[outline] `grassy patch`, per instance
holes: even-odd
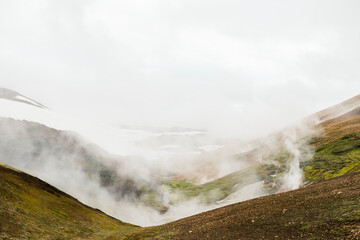
[[[173,203],[194,198],[198,198],[202,203],[207,204],[214,203],[217,201],[221,200],[237,190],[242,187],[253,183],[257,181],[256,172],[256,168],[252,167],[241,171],[235,172],[226,176],[210,182],[204,184],[198,185],[182,181],[174,181],[176,180],[169,181],[170,189],[172,193],[172,196],[177,196],[172,198]]]
[[[324,145],[316,149],[315,153],[312,159],[304,164],[305,179],[310,181],[317,182],[335,177],[354,172],[360,171],[360,137],[358,133],[354,133],[343,136],[339,139]]]
[[[192,187],[195,185],[193,184],[185,181],[175,180],[168,180],[168,181],[167,185],[169,186],[171,190],[178,189],[182,189],[190,187]]]
[[[70,216],[65,212],[60,210],[59,210],[55,208],[52,209],[52,210],[57,213],[63,216],[68,217]]]

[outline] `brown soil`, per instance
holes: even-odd
[[[360,239],[360,172],[339,177],[306,187],[293,191],[259,198],[231,205],[196,215],[156,227],[146,228],[141,232],[131,235],[128,239],[232,239],[337,239]]]

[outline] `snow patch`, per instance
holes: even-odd
[[[175,135],[186,136],[190,136],[204,134],[207,132],[199,131],[188,131],[186,132],[165,132],[161,134],[164,135]]]
[[[44,107],[34,101],[23,96],[19,95],[18,94],[15,98],[20,100],[25,101],[29,103],[39,107],[42,108]]]
[[[207,146],[202,146],[198,147],[198,149],[205,152],[214,151],[224,147],[223,145],[219,146],[220,145],[205,145]]]

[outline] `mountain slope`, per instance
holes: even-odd
[[[25,173],[10,168],[4,165],[0,165],[0,239],[104,239],[122,239],[127,234],[140,229],[136,226],[122,222],[105,214],[99,210],[87,206],[81,203],[74,198],[42,181]]]
[[[330,119],[315,126],[321,130],[321,134],[311,139],[311,144],[315,152],[313,158],[309,161],[304,163],[303,168],[304,166],[305,176],[306,180],[316,182],[353,172],[357,172],[360,171],[360,114],[359,107],[334,119]]]
[[[360,173],[353,173],[292,191],[268,196],[255,199],[231,205],[196,215],[163,225],[157,227],[147,228],[126,238],[127,240],[138,239],[249,239],[360,239]]]
[[[308,117],[314,120],[309,128],[313,131],[305,131],[296,127],[287,129],[259,140],[249,147],[250,151],[243,153],[241,143],[232,143],[230,148],[224,147],[201,156],[190,163],[192,173],[177,170],[173,168],[168,172],[159,171],[157,167],[163,165],[163,161],[152,163],[158,158],[165,157],[167,161],[173,157],[182,158],[183,150],[197,151],[199,146],[208,143],[203,132],[165,132],[148,132],[145,138],[135,129],[120,130],[121,140],[112,137],[111,132],[106,131],[104,137],[126,149],[133,144],[132,150],[121,156],[110,154],[90,142],[88,136],[83,137],[72,131],[65,131],[67,124],[63,125],[63,120],[49,110],[25,104],[16,98],[19,94],[7,89],[0,97],[1,112],[10,118],[0,118],[0,160],[4,163],[32,174],[60,188],[84,202],[129,222],[147,226],[167,222],[209,209],[252,198],[284,191],[298,187],[286,188],[286,177],[289,173],[291,163],[295,156],[294,151],[299,153],[299,172],[303,171],[303,185],[307,185],[345,174],[360,171],[360,137],[358,133],[360,128],[360,97],[358,96]],[[221,162],[230,161],[232,166],[227,175],[212,176],[212,170],[221,169]],[[151,167],[143,168],[141,157],[126,154],[141,153],[143,158],[158,156],[151,161]],[[169,153],[169,143],[185,147]],[[135,209],[119,210],[119,206],[124,206],[130,202]],[[207,180],[198,185],[192,181],[195,173],[197,178]],[[148,216],[139,208],[139,204],[149,207]],[[188,206],[189,211],[179,211],[183,205]],[[102,201],[107,194],[112,201]],[[84,132],[90,131],[95,129],[83,128]],[[182,214],[173,215],[172,210]],[[153,154],[160,150],[161,155]],[[14,119],[30,119],[20,121]],[[196,202],[195,208],[191,202]],[[74,176],[74,180],[67,176]],[[133,142],[127,145],[126,141]],[[291,147],[287,146],[290,140]]]
[[[323,121],[307,126],[308,130],[303,133],[301,128],[294,130],[296,138],[292,144],[292,147],[299,151],[299,167],[303,173],[303,184],[307,185],[312,183],[321,181],[353,172],[360,172],[360,94],[344,102],[328,108],[307,118],[307,125],[308,119],[317,117]],[[259,141],[257,148],[252,150],[238,155],[237,157],[239,161],[254,161],[254,166],[248,168],[228,175],[214,181],[213,183],[221,181],[227,183],[218,186],[222,193],[222,198],[238,190],[232,186],[238,186],[247,179],[249,174],[255,170],[258,181],[263,181],[264,190],[269,194],[283,190],[284,176],[289,170],[289,163],[294,157],[293,149],[289,148],[285,143],[288,139],[286,131],[273,134]],[[209,183],[197,186],[198,192],[204,193]],[[181,190],[186,193],[191,187],[187,187]],[[230,176],[234,176],[231,181],[226,181]]]
[[[356,108],[360,107],[360,95],[357,95],[347,100],[335,105],[318,112],[314,114],[307,118],[307,119],[311,119],[312,118],[317,120],[318,121],[323,122],[337,117],[351,111]]]
[[[57,130],[38,123],[0,117],[0,161],[20,169],[28,171],[86,202],[94,197],[97,202],[96,206],[113,215],[113,209],[119,218],[130,222],[122,210],[128,201],[135,205],[125,213],[143,218],[151,217],[147,224],[154,224],[154,216],[158,215],[169,222],[173,210],[186,212],[187,208],[192,210],[185,216],[234,202],[288,190],[285,176],[290,173],[291,163],[297,158],[298,169],[303,176],[302,185],[310,185],[314,188],[302,188],[295,200],[287,195],[269,196],[275,204],[270,201],[256,205],[262,198],[256,199],[240,208],[227,207],[218,210],[222,214],[199,215],[155,228],[147,228],[129,239],[153,238],[188,239],[197,239],[203,235],[211,239],[222,237],[229,239],[240,238],[245,240],[247,235],[259,230],[259,235],[250,235],[256,238],[272,239],[280,234],[289,238],[288,231],[297,238],[316,237],[322,239],[357,237],[358,215],[358,188],[348,181],[346,176],[339,181],[340,185],[325,181],[324,189],[341,192],[339,196],[329,194],[316,187],[318,182],[354,172],[360,172],[360,99],[358,96],[323,112],[321,121],[313,121],[309,131],[297,126],[258,140],[250,151],[239,153],[235,151],[233,161],[238,163],[247,162],[247,167],[217,179],[198,185],[184,181],[187,178],[168,178],[156,175],[154,179],[139,178],[139,169],[135,168],[130,171],[126,163],[131,162],[131,158],[111,155],[74,132]],[[76,208],[64,198],[58,197],[63,195],[76,202],[76,200],[39,180],[33,181],[29,175],[17,172],[2,174],[13,171],[3,167],[0,178],[0,219],[9,219],[0,223],[0,238],[23,237],[52,239],[53,238],[85,238],[98,239],[111,238],[122,239],[126,233],[140,230],[130,225],[120,227],[114,222],[95,217],[99,213],[90,208]],[[155,215],[151,212],[149,216],[139,203],[158,209]],[[234,211],[259,224],[248,224]],[[304,196],[308,198],[308,203],[295,202]],[[255,206],[262,213],[261,217],[251,209]],[[43,111],[49,111],[25,104],[15,103]],[[225,235],[219,235],[221,227],[228,230]],[[178,219],[184,216],[180,214],[171,219]],[[195,230],[187,222],[199,227]],[[241,228],[233,223],[240,222]],[[348,195],[340,195],[346,191]],[[288,210],[292,215],[287,216]],[[346,188],[350,184],[351,190]],[[291,208],[295,204],[297,209]],[[267,230],[262,232],[258,228]],[[203,216],[200,220],[197,216]],[[258,216],[256,220],[252,216]]]
[[[0,88],[0,98],[1,98],[13,101],[24,103],[40,108],[42,108],[46,109],[46,107],[38,102],[34,100],[24,96],[17,92],[9,89],[4,88]]]
[[[143,204],[159,211],[166,211],[166,207],[161,204],[160,199],[161,194],[157,189],[157,185],[153,185],[137,176],[137,178],[127,173],[123,168],[123,164],[126,159],[106,152],[96,145],[90,142],[73,132],[56,130],[34,122],[22,121],[4,118],[0,118],[0,161],[5,164],[30,173],[75,196],[84,202],[94,207],[100,208],[104,211],[114,216],[125,217],[121,215],[117,215],[119,207],[117,205],[127,201],[129,198],[134,203]],[[104,193],[109,194],[107,204],[104,204],[102,200]],[[150,194],[154,198],[149,202],[145,197]]]

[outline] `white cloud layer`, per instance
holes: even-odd
[[[143,0],[122,1],[108,0],[76,1],[34,0],[12,1],[0,0],[0,85],[20,92],[59,112],[119,124],[162,126],[179,126],[210,129],[217,132],[239,136],[253,137],[295,121],[311,113],[360,93],[360,28],[359,1],[314,0],[310,1],[221,1],[207,0],[191,1]]]

